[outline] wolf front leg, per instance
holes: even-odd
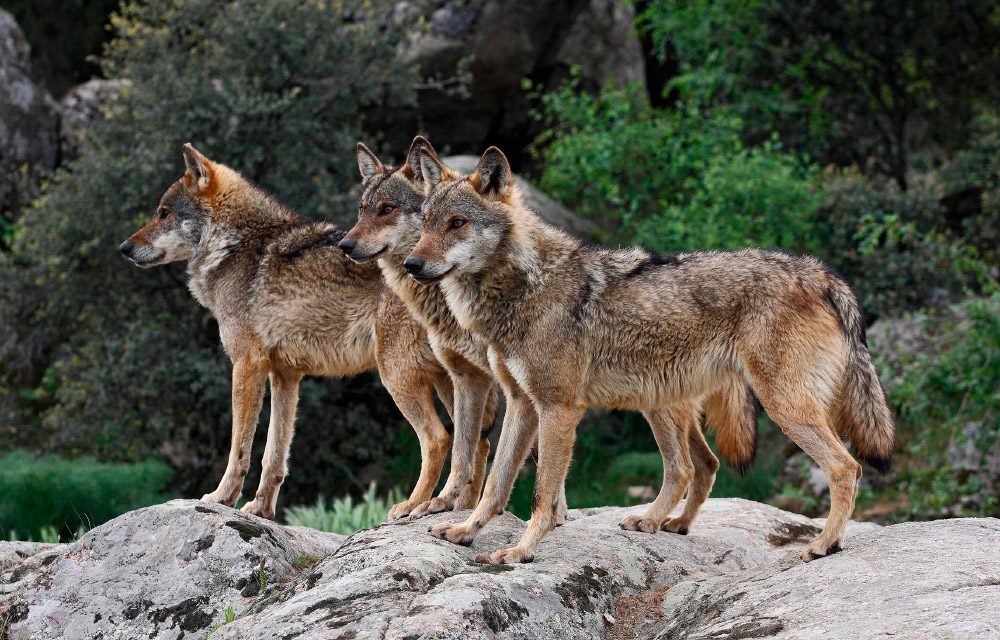
[[[449,510],[467,509],[475,506],[478,501],[480,487],[476,485],[476,467],[479,453],[484,415],[494,384],[492,378],[476,368],[456,354],[446,354],[447,366],[453,382],[454,394],[454,435],[452,449],[451,470],[445,485],[439,495],[415,508],[411,514],[411,518],[418,518],[428,514]]]
[[[534,442],[537,429],[537,418],[530,399],[519,389],[504,384],[506,400],[506,409],[496,453],[483,496],[470,516],[463,523],[438,523],[428,530],[435,536],[457,544],[469,545],[478,531],[497,515],[502,513],[507,504],[515,478]]]
[[[242,511],[272,520],[276,511],[276,502],[280,487],[287,475],[287,463],[290,447],[294,433],[294,426],[299,394],[299,383],[303,377],[301,373],[273,371],[270,375],[271,403],[271,412],[259,486],[254,499],[243,506]]]
[[[476,561],[494,564],[512,564],[532,561],[538,544],[555,525],[561,496],[572,455],[576,428],[585,411],[585,407],[569,405],[548,405],[537,407],[539,418],[539,457],[531,519],[526,530],[516,546],[500,550],[489,556],[477,556]]]
[[[265,381],[268,371],[267,360],[248,355],[234,359],[232,378],[232,431],[230,451],[226,470],[216,490],[203,496],[201,500],[233,506],[242,492],[244,480],[249,468],[252,442],[263,399]]]

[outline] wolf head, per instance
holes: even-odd
[[[421,212],[425,191],[419,155],[422,151],[437,159],[434,149],[424,137],[418,136],[412,141],[405,163],[401,167],[386,166],[360,141],[357,148],[358,162],[363,182],[363,191],[359,206],[358,221],[339,243],[339,247],[354,261],[363,262],[385,255],[395,255],[401,261],[415,245],[420,234],[422,216]]]
[[[232,172],[223,166],[212,162],[189,144],[183,146],[183,155],[186,167],[184,175],[170,186],[162,196],[152,219],[144,226],[119,246],[120,251],[136,265],[145,268],[176,261],[189,260],[198,246],[212,212],[212,200],[224,175]]]
[[[422,235],[411,253],[404,261],[404,266],[414,279],[422,283],[438,281],[450,274],[476,273],[484,269],[512,227],[512,219],[521,204],[508,161],[499,149],[491,147],[482,156],[476,169],[470,175],[461,177],[447,170],[434,155],[420,150],[420,163],[425,189]]]

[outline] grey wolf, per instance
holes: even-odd
[[[691,522],[667,517],[690,484],[689,498],[702,499],[698,476],[712,460],[690,415],[708,398],[738,398],[748,387],[780,428],[822,468],[831,487],[832,509],[823,530],[802,553],[806,562],[840,549],[862,469],[840,440],[845,435],[861,458],[881,470],[888,467],[894,439],[893,422],[865,340],[865,329],[858,303],[847,284],[816,260],[772,251],[699,252],[660,257],[642,249],[612,250],[589,247],[543,222],[522,204],[507,160],[499,149],[489,148],[471,175],[455,176],[430,153],[419,155],[426,192],[422,236],[403,265],[418,283],[438,283],[458,324],[485,339],[493,372],[505,387],[516,386],[529,397],[539,418],[539,462],[531,520],[519,543],[483,559],[497,564],[529,561],[553,523],[553,513],[571,458],[576,426],[588,406],[641,410],[651,426],[664,459],[664,484],[637,529],[682,532]],[[512,463],[493,467],[482,500],[465,523],[436,525],[431,532],[453,542],[467,543],[493,516],[523,458],[529,433],[504,430],[496,457]]]
[[[375,265],[355,265],[336,246],[343,234],[327,222],[309,222],[223,164],[209,160],[190,145],[184,145],[185,173],[165,191],[151,220],[120,246],[121,253],[143,268],[186,260],[190,291],[217,319],[223,346],[232,362],[232,437],[226,470],[217,488],[202,499],[233,506],[242,492],[266,381],[271,385],[271,411],[260,483],[255,496],[242,511],[273,519],[279,490],[288,472],[287,461],[293,434],[299,384],[303,376],[351,376],[377,367],[398,408],[417,432],[422,456],[420,476],[408,500],[394,506],[392,514],[404,513],[431,498],[452,439],[437,415],[434,400],[435,390],[449,411],[452,405],[451,381],[431,350],[424,329],[411,316],[402,302],[381,284],[381,273]]]

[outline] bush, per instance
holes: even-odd
[[[882,377],[886,382],[887,396],[897,412],[898,446],[901,457],[896,485],[901,508],[897,516],[907,519],[962,515],[1000,516],[1000,502],[997,497],[1000,486],[1000,293],[987,298],[967,300],[944,313],[916,316],[876,334],[875,350],[879,351],[902,341],[892,352],[893,358],[881,360]]]
[[[43,541],[56,541],[57,533],[71,536],[84,529],[99,525],[129,510],[162,502],[170,498],[163,491],[173,472],[163,461],[151,460],[133,464],[103,464],[88,459],[68,460],[51,456],[37,457],[29,453],[15,452],[0,458],[0,530],[13,539],[39,539]]]
[[[642,244],[659,251],[731,248],[753,245],[803,251],[813,249],[815,218],[823,196],[815,181],[816,168],[784,152],[773,142],[748,150],[740,140],[741,121],[722,111],[703,113],[652,109],[639,93],[609,89],[595,97],[576,93],[571,84],[542,97],[542,115],[555,128],[538,141],[544,168],[540,181],[545,190],[568,206],[599,223],[607,232],[606,242]]]
[[[216,323],[188,294],[181,265],[145,271],[132,268],[117,254],[116,247],[148,217],[164,188],[181,174],[180,144],[188,141],[268,188],[308,217],[350,219],[355,206],[345,194],[358,182],[352,150],[357,138],[373,138],[365,129],[366,113],[413,103],[417,71],[393,59],[403,34],[387,0],[362,3],[281,0],[266,3],[173,0],[166,2],[124,4],[112,21],[114,38],[100,62],[106,78],[128,77],[133,83],[105,119],[88,129],[80,158],[63,168],[13,229],[10,252],[0,252],[0,418],[4,425],[0,445],[134,462],[156,453],[181,470],[172,488],[190,497],[211,489],[223,471],[230,430],[228,360],[220,347]],[[390,400],[371,375],[347,381],[309,381],[303,387],[291,475],[284,492],[294,500],[326,491],[362,490],[383,472],[379,463],[394,441],[386,435],[407,427]]]
[[[941,206],[929,188],[916,186],[905,192],[892,183],[866,181],[855,172],[838,172],[827,175],[825,200],[820,213],[826,225],[825,241],[819,254],[837,269],[854,287],[865,309],[875,316],[895,315],[929,306],[941,307],[988,285],[988,272],[974,250],[948,232],[943,223],[944,217]]]
[[[373,482],[356,504],[351,496],[337,498],[328,506],[324,497],[320,496],[312,506],[294,506],[286,510],[285,519],[287,524],[293,526],[301,526],[327,532],[349,535],[357,531],[382,524],[393,504],[400,502],[402,498],[398,490],[391,491],[384,498],[377,495],[377,487]]]

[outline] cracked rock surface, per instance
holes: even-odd
[[[863,633],[890,628],[894,621],[904,629],[935,629],[934,637],[995,634],[987,597],[999,602],[996,549],[1000,547],[1000,525],[990,520],[960,520],[887,527],[852,523],[844,553],[805,565],[796,560],[803,544],[818,532],[821,522],[764,505],[739,499],[711,499],[689,536],[621,531],[617,522],[645,507],[573,510],[569,521],[546,537],[531,564],[495,567],[475,564],[474,556],[513,544],[526,525],[509,513],[497,517],[467,549],[434,538],[426,532],[430,523],[459,520],[464,514],[448,513],[358,532],[349,538],[275,524],[225,507],[193,501],[174,501],[123,515],[68,545],[1,544],[0,615],[10,639],[215,638],[241,639],[390,638],[662,638],[817,637],[823,617],[852,637],[882,637]],[[890,620],[880,627],[869,620],[877,615]],[[236,620],[223,625],[230,606]]]

